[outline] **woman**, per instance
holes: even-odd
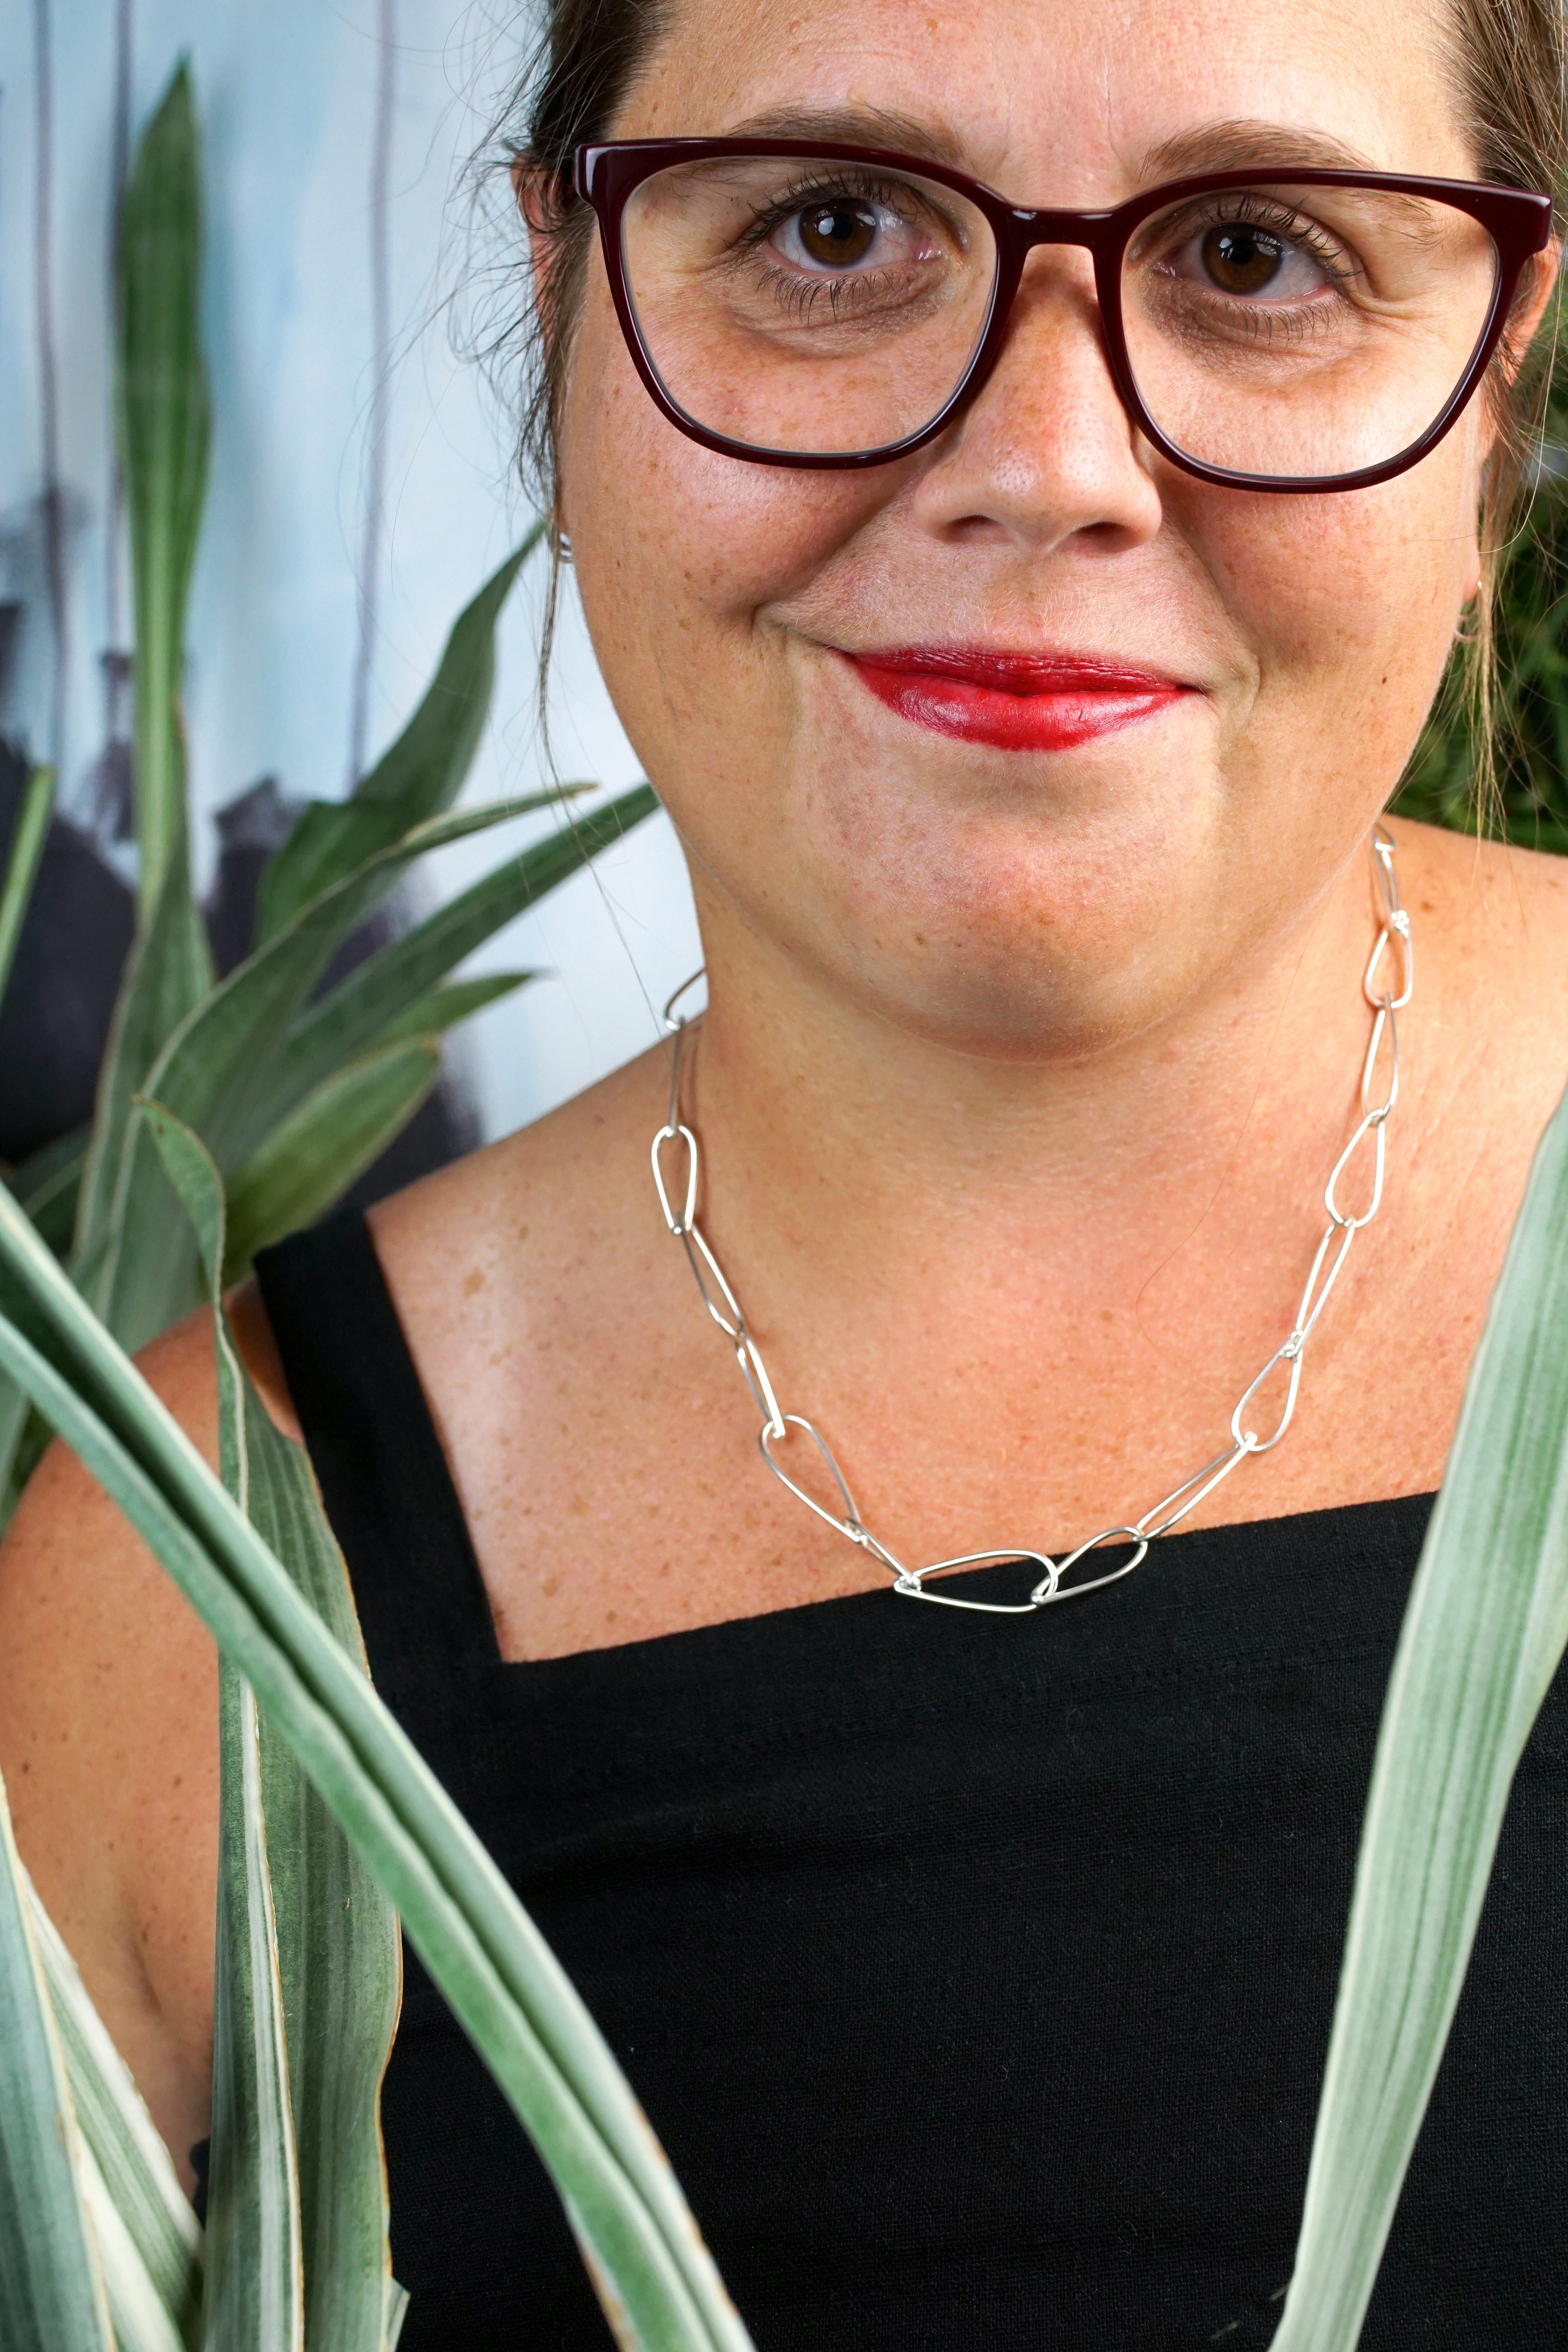
[[[1523,360],[1552,279],[1544,207],[1471,193],[1554,184],[1562,34],[1549,0],[1362,0],[1263,18],[1231,0],[977,0],[789,10],[766,0],[562,0],[517,174],[541,295],[552,493],[611,692],[688,850],[707,964],[706,1015],[585,1097],[376,1212],[275,1253],[238,1309],[248,1356],[282,1424],[302,1428],[350,1564],[376,1680],[514,1876],[643,2095],[760,2347],[1265,2344],[1288,2280],[1377,1711],[1410,1575],[1534,1139],[1563,1084],[1568,922],[1559,866],[1402,824],[1375,833],[1464,621],[1484,612],[1490,544],[1518,461]],[[183,2154],[206,2132],[215,1787],[213,1652],[200,1628],[78,1468],[57,1453],[28,1490],[0,1576],[0,1748],[25,1852],[171,2142]],[[1469,1984],[1385,2261],[1366,2344],[1540,2346],[1561,2329],[1568,2056],[1556,2017],[1568,1908],[1547,1844],[1568,1792],[1554,1697],[1522,1769]],[[608,2340],[539,2168],[413,1960],[385,2098],[396,2268],[414,2294],[405,2346],[599,2346]],[[210,1443],[211,1339],[195,1323],[150,1351],[151,1376]],[[745,1302],[747,1389],[690,1281],[689,1255],[725,1321]]]

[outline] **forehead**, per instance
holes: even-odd
[[[1457,109],[1443,0],[1299,0],[1268,10],[1253,0],[676,0],[671,19],[614,126],[620,136],[721,135],[798,113],[864,114],[872,140],[879,115],[919,128],[947,158],[1022,203],[1092,205],[1113,202],[1151,177],[1151,160],[1213,124],[1276,125],[1340,148],[1369,168],[1467,177],[1477,168]]]

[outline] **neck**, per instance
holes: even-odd
[[[988,1055],[898,1025],[844,986],[762,940],[722,901],[701,906],[711,1003],[690,1055],[682,1100],[703,1141],[704,1223],[756,1320],[759,1296],[771,1323],[897,1316],[889,1302],[917,1300],[927,1328],[964,1300],[994,1302],[1001,1344],[1011,1297],[1020,1308],[1020,1341],[1038,1348],[1041,1286],[1059,1322],[1143,1305],[1155,1276],[1172,1312],[1183,1313],[1223,1263],[1242,1316],[1258,1293],[1270,1326],[1289,1311],[1291,1272],[1320,1230],[1322,1186],[1344,1140],[1370,1026],[1360,982],[1375,932],[1369,855],[1358,850],[1318,900],[1256,947],[1244,966],[1208,982],[1135,1033],[1069,1053],[1046,1035],[1032,1056]]]

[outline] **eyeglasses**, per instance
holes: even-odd
[[[1448,431],[1474,391],[1503,332],[1524,266],[1552,234],[1548,196],[1469,183],[1312,168],[1223,172],[1153,189],[1107,211],[1048,211],[1015,206],[965,174],[904,154],[798,140],[683,139],[586,144],[574,157],[573,185],[596,212],[611,289],[629,352],[649,393],[668,420],[705,447],[756,462],[820,469],[876,466],[925,446],[977,394],[999,359],[1025,263],[1037,246],[1081,246],[1092,257],[1103,352],[1126,414],[1151,445],[1185,471],[1210,482],[1292,493],[1357,488],[1386,479],[1420,460]]]

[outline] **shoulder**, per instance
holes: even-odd
[[[1407,823],[1396,824],[1402,894],[1412,921],[1420,1024],[1434,1040],[1456,1081],[1472,1081],[1488,1102],[1516,1111],[1537,1129],[1550,1114],[1568,1076],[1568,858]]]
[[[488,1351],[590,1308],[609,1270],[646,1242],[647,1143],[663,1117],[668,1062],[655,1048],[528,1127],[453,1164],[375,1208],[370,1220],[376,1250],[422,1370],[441,1360],[443,1393],[482,1373]]]
[[[1397,842],[1402,893],[1415,922],[1427,929],[1445,951],[1461,954],[1475,970],[1491,968],[1500,978],[1534,980],[1554,974],[1561,985],[1568,986],[1568,858],[1422,824],[1389,820]]]
[[[101,1864],[87,1853],[111,1814],[132,1812],[155,1769],[145,1736],[152,1700],[173,1738],[202,1722],[214,1665],[211,1646],[200,1622],[110,1498],[61,1443],[55,1443],[30,1480],[0,1550],[0,1755],[21,1839],[40,1885],[49,1879],[68,1908],[93,1877],[118,1880],[131,1859],[110,1833]],[[216,1415],[210,1317],[192,1317],[142,1353],[140,1363],[155,1390],[209,1459],[216,1459]],[[79,1835],[56,1836],[74,1811]]]

